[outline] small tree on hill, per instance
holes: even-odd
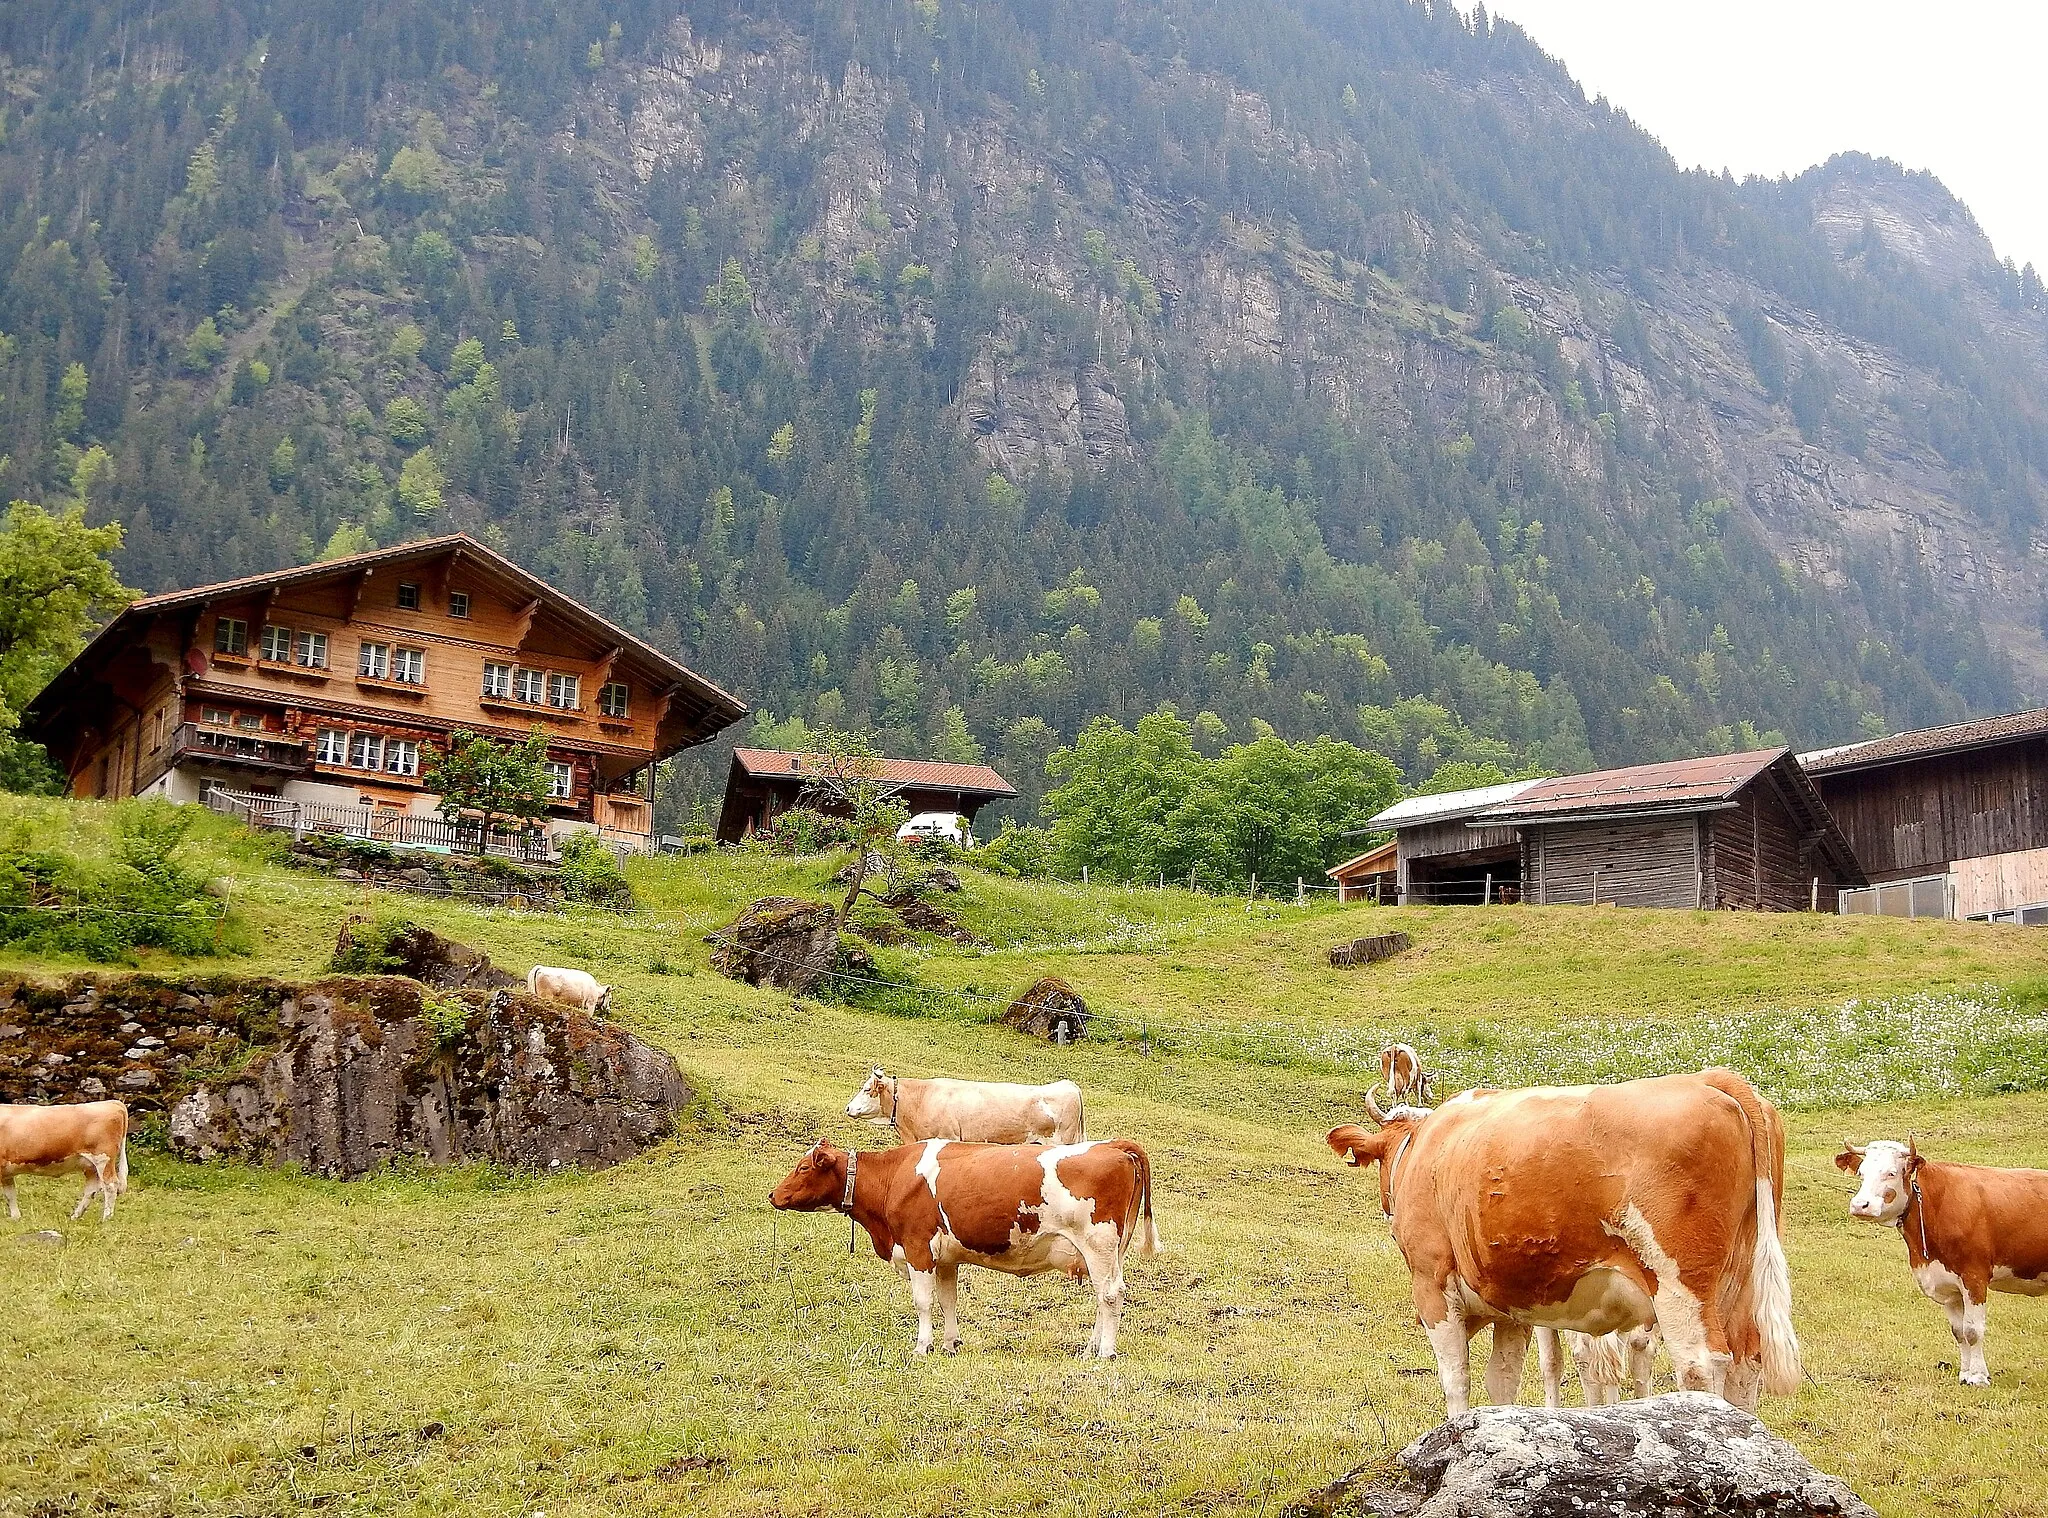
[[[502,822],[521,832],[537,828],[551,800],[545,734],[536,728],[522,744],[508,745],[464,731],[451,734],[446,754],[438,755],[427,765],[423,784],[440,795],[439,808],[444,818],[466,835],[470,826],[475,828],[474,846],[481,852],[489,836]]]
[[[839,923],[845,924],[871,873],[871,861],[878,857],[892,876],[898,847],[896,834],[909,815],[897,797],[903,785],[883,778],[881,759],[865,735],[826,728],[814,733],[815,751],[806,755],[809,771],[803,793],[806,801],[820,810],[846,815],[849,822],[849,843],[854,851],[849,887],[838,913]]]

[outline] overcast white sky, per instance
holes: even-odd
[[[1663,142],[1683,167],[1727,168],[1738,177],[1798,172],[1840,151],[1855,149],[1935,173],[1973,212],[2000,254],[2048,273],[2048,4],[2041,0],[1911,0],[1488,0],[1488,10],[1521,25],[1579,81],[1589,96],[1603,95]]]

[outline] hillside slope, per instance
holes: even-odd
[[[1573,766],[1747,741],[1742,723],[1814,743],[2015,703],[2048,665],[2038,613],[2048,331],[2039,279],[1997,264],[1967,211],[1931,180],[1851,157],[1778,185],[1681,174],[1646,135],[1580,90],[1516,28],[1400,0],[1138,4],[590,4],[195,0],[147,9],[38,0],[0,16],[0,332],[0,488],[54,500],[74,491],[131,526],[125,568],[151,589],[454,525],[472,528],[785,718],[873,721],[891,746],[985,751],[1033,790],[1044,751],[1095,712],[1214,711],[1229,735],[1332,733],[1387,749],[1417,780],[1447,756]]]

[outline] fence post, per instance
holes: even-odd
[[[1250,884],[1249,897],[1255,899],[1258,893],[1258,878],[1255,873],[1250,876]]]
[[[1816,875],[1812,878],[1810,900],[1810,912],[1818,913],[1818,876]]]
[[[1596,865],[1592,874],[1592,897],[1591,904],[1597,906],[1599,901],[1598,892],[1600,870]]]
[[[1297,880],[1296,903],[1298,907],[1305,903],[1304,877],[1298,876]]]
[[[1196,866],[1191,866],[1189,873],[1188,889],[1192,893],[1196,890]]]
[[[1484,880],[1481,906],[1491,905],[1491,890],[1493,879],[1492,872],[1487,872]]]
[[[1089,866],[1084,864],[1083,869],[1083,883],[1085,887],[1089,882]]]

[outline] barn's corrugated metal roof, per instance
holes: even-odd
[[[2048,736],[2048,707],[1931,728],[1903,732],[1875,739],[1816,750],[1798,756],[1802,768],[1815,775],[1825,775],[1984,747],[2034,737]]]
[[[1542,780],[1509,800],[1474,814],[1478,823],[1509,825],[1530,821],[1560,820],[1587,813],[1662,812],[1698,811],[1728,801],[1788,751],[1782,748],[1655,763]]]
[[[1491,786],[1412,797],[1396,803],[1369,819],[1365,826],[1373,828],[1413,826],[1424,823],[1454,820],[1516,797],[1543,781],[1524,779]]]
[[[928,789],[979,794],[994,797],[1014,797],[1018,792],[989,766],[930,761],[883,758],[877,761],[877,777],[889,783]],[[819,754],[744,748],[734,750],[734,763],[751,777],[766,779],[810,776],[819,772]]]

